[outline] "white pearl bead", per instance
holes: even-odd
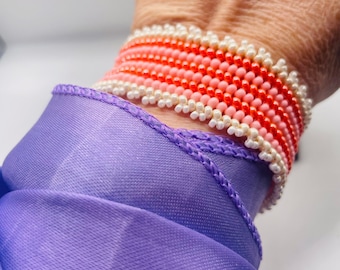
[[[184,105],[182,111],[182,112],[186,114],[190,112],[190,109],[188,105]]]
[[[147,105],[149,104],[149,98],[146,96],[145,95],[142,99],[142,104]]]
[[[211,118],[213,114],[213,110],[212,107],[208,106],[205,106],[204,111],[205,114],[207,119],[210,119]]]
[[[214,109],[213,112],[213,118],[217,120],[220,120],[222,118],[222,114],[220,110]]]
[[[192,113],[191,111],[190,118],[194,120],[195,120],[199,117],[199,113],[197,111],[193,111]]]
[[[196,105],[196,110],[199,112],[204,112],[204,104],[201,102],[197,102]]]
[[[226,127],[225,126],[224,122],[219,120],[220,121],[217,121],[216,127],[218,130],[222,130]]]
[[[189,110],[192,111],[196,109],[196,102],[194,100],[190,99],[188,102]]]
[[[235,126],[231,126],[227,129],[227,133],[230,135],[232,135],[236,132],[237,128],[233,127]]]
[[[223,115],[222,120],[223,118],[223,124],[227,127],[229,127],[231,123],[231,119],[230,116],[226,115]]]
[[[199,120],[201,121],[205,121],[206,120],[206,116],[205,113],[199,113]]]
[[[151,104],[155,104],[156,102],[156,98],[154,96],[150,96],[149,99],[149,103]]]
[[[173,104],[178,104],[179,100],[179,98],[177,94],[171,94],[171,100]]]
[[[182,112],[183,106],[181,104],[177,104],[179,105],[176,105],[175,110],[174,108],[175,112],[179,113]]]
[[[187,104],[187,100],[186,96],[182,95],[180,96],[179,97],[179,103],[182,104]]]
[[[133,91],[129,91],[128,93],[127,91],[127,98],[130,99],[134,99],[134,92]]]
[[[236,128],[235,135],[237,137],[243,137],[245,133],[241,128]]]
[[[166,99],[165,103],[166,107],[171,108],[173,105],[172,101],[170,99]]]
[[[164,108],[165,106],[166,105],[164,100],[162,99],[160,99],[157,104],[159,106],[157,107]]]
[[[259,134],[258,130],[254,128],[250,128],[249,131],[249,137],[253,139],[257,137]]]
[[[208,127],[214,128],[216,126],[217,122],[215,119],[211,119],[208,124],[210,126]]]

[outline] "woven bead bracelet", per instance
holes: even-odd
[[[293,71],[289,72],[285,60],[279,59],[275,64],[269,53],[262,48],[258,50],[246,41],[242,41],[240,46],[228,36],[221,40],[212,32],[203,33],[199,28],[193,27],[187,28],[179,24],[175,26],[170,25],[146,27],[136,31],[122,48],[113,69],[107,73],[101,81],[94,85],[95,89],[131,99],[140,99],[143,104],[172,108],[178,113],[188,114],[192,119],[207,122],[210,127],[226,131],[229,135],[244,139],[244,146],[259,151],[259,158],[269,163],[269,167],[273,174],[273,184],[263,204],[263,208],[270,208],[280,197],[298,149],[298,143],[303,132],[307,127],[311,118],[312,101],[307,96],[307,86],[299,84],[297,72]]]

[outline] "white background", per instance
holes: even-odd
[[[0,33],[9,45],[0,63],[0,165],[7,154],[24,135],[35,122],[47,104],[50,97],[50,92],[56,83],[71,83],[89,87],[102,76],[104,72],[112,66],[115,55],[127,35],[133,14],[133,1],[93,0],[55,0],[51,1],[37,0],[0,0]],[[283,198],[273,210],[257,217],[256,222],[262,236],[264,251],[264,258],[260,270],[329,269],[340,269],[340,135],[340,93],[338,93],[314,109],[314,117],[310,127],[303,137],[299,160],[296,164],[289,178],[289,182]]]

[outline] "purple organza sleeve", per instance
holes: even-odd
[[[54,96],[39,120],[8,156],[3,164],[1,185],[8,188],[0,201],[0,260],[2,269],[258,269],[262,254],[260,238],[252,220],[259,209],[270,185],[271,174],[265,164],[257,158],[256,154],[223,137],[203,132],[171,129],[131,103],[110,95],[93,90],[69,85],[58,85],[53,92]]]

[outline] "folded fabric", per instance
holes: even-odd
[[[67,85],[59,85],[53,90],[54,96],[40,119],[8,156],[3,164],[2,175],[3,196],[0,201],[0,256],[2,269],[258,269],[262,254],[260,238],[252,221],[258,211],[270,185],[271,173],[265,163],[259,159],[255,153],[223,137],[198,131],[178,130],[170,128],[131,103],[116,97],[90,89]]]

